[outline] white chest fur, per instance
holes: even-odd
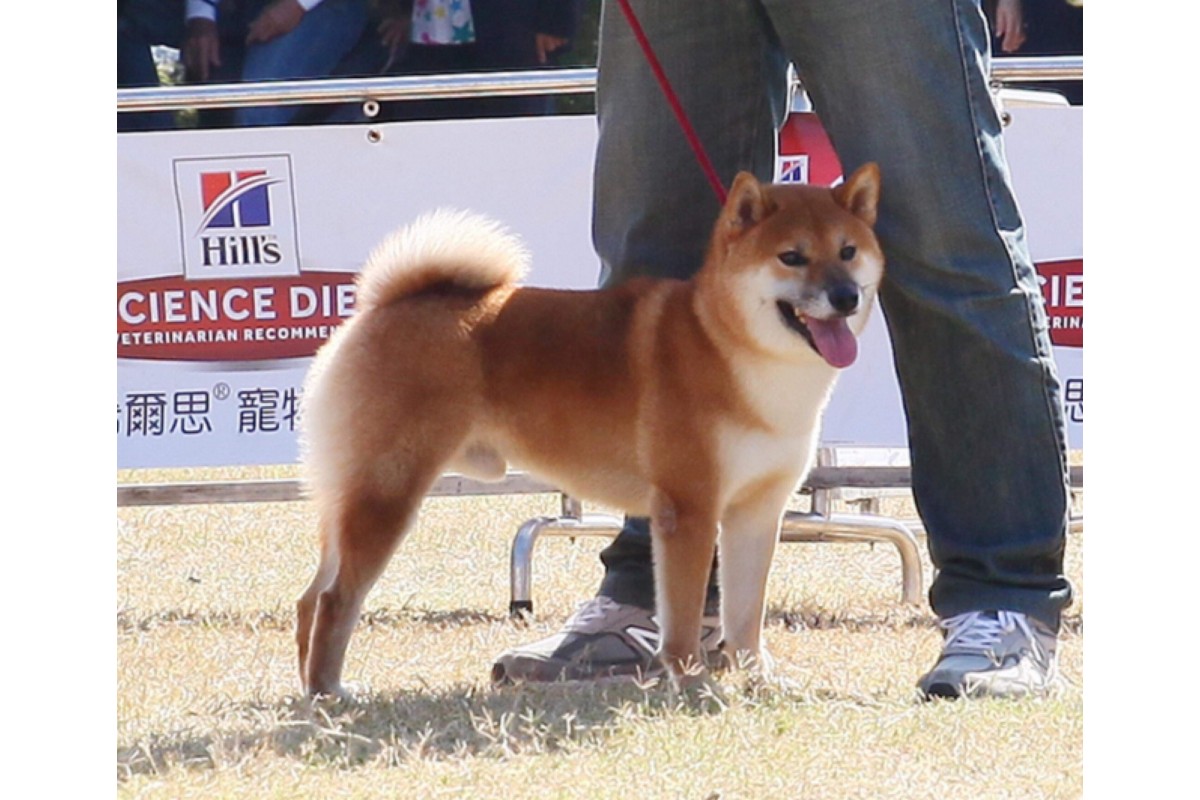
[[[718,431],[718,441],[724,484],[722,488],[723,500],[728,501],[743,489],[771,475],[794,475],[797,482],[811,464],[819,438],[820,419],[836,379],[837,371],[824,364],[768,363],[737,369],[736,377],[743,396],[758,418],[765,426],[729,422]]]

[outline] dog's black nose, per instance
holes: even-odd
[[[859,286],[851,282],[840,282],[828,286],[827,295],[830,305],[838,312],[844,315],[852,314],[858,307],[860,300]]]

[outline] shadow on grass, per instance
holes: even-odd
[[[350,768],[369,763],[393,765],[410,760],[473,757],[498,758],[521,754],[555,753],[567,748],[600,743],[625,721],[651,719],[664,715],[719,713],[727,705],[704,688],[680,694],[654,682],[646,684],[616,683],[596,686],[560,684],[493,689],[472,685],[382,693],[347,699],[310,701],[306,698],[289,697],[267,702],[234,702],[217,709],[211,728],[154,733],[137,742],[120,744],[117,749],[118,779],[163,774],[179,768],[220,770],[265,753],[315,766]]]
[[[782,626],[793,632],[808,630],[830,630],[837,629],[858,632],[879,632],[906,629],[921,629],[938,630],[938,617],[926,607],[899,605],[882,609],[862,610],[833,609],[793,603],[769,603],[766,611],[765,624]],[[1060,628],[1064,633],[1081,634],[1083,626],[1082,612],[1067,611],[1062,614]]]
[[[928,609],[914,606],[898,605],[881,608],[855,609],[829,608],[806,603],[770,602],[766,610],[765,625],[781,625],[791,631],[840,629],[854,631],[873,632],[914,628],[936,629],[936,618]]]
[[[296,623],[294,610],[290,607],[265,611],[251,612],[195,609],[147,609],[130,608],[117,610],[117,633],[147,632],[158,628],[174,626],[190,626],[211,629],[245,629],[255,631],[292,631]],[[397,608],[382,607],[363,612],[360,622],[361,627],[398,627],[415,624],[440,629],[493,624],[507,621],[511,618],[505,613],[471,608],[438,610],[403,607]]]

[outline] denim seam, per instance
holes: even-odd
[[[966,67],[968,52],[963,32],[962,19],[957,1],[952,0],[951,5],[958,42],[962,75],[973,127],[974,140],[988,207],[991,215],[993,230],[1003,245],[1007,255],[1013,286],[1019,288],[1021,284],[1017,272],[1016,259],[1006,238],[1002,235],[993,187],[982,145],[983,131],[978,119],[978,107],[973,85]],[[1052,372],[1047,365],[1052,356],[1043,350],[1034,334],[1035,326],[1033,303],[1028,301],[1025,303],[1027,324],[1026,330],[1030,338],[1031,351],[1037,355],[1041,367],[1043,395],[1047,413],[1047,421],[1052,432],[1060,429],[1056,422],[1060,417],[1055,410],[1051,397]],[[1055,434],[1060,476],[1068,476],[1065,440]],[[988,96],[988,102],[995,102]]]
[[[778,131],[775,124],[771,106],[770,86],[768,90],[758,93],[755,111],[753,116],[754,122],[748,134],[748,139],[743,144],[743,164],[752,171],[758,172],[760,158],[759,145],[763,132],[763,119],[773,135],[777,137]],[[776,152],[766,155],[768,162],[761,168],[768,171],[766,175],[755,175],[760,179],[770,183],[774,182],[774,159]],[[761,51],[755,55],[760,59],[765,58]],[[772,151],[778,151],[777,140]]]

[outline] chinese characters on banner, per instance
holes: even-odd
[[[211,389],[187,390],[170,393],[151,391],[129,392],[118,406],[117,433],[126,437],[152,437],[168,435],[199,436],[214,433],[214,417],[218,425],[235,424],[238,435],[281,432],[294,433],[296,429],[298,389],[292,388],[282,391],[271,388],[240,389],[235,394],[227,384],[221,383]],[[233,412],[216,416],[213,407],[228,402]]]

